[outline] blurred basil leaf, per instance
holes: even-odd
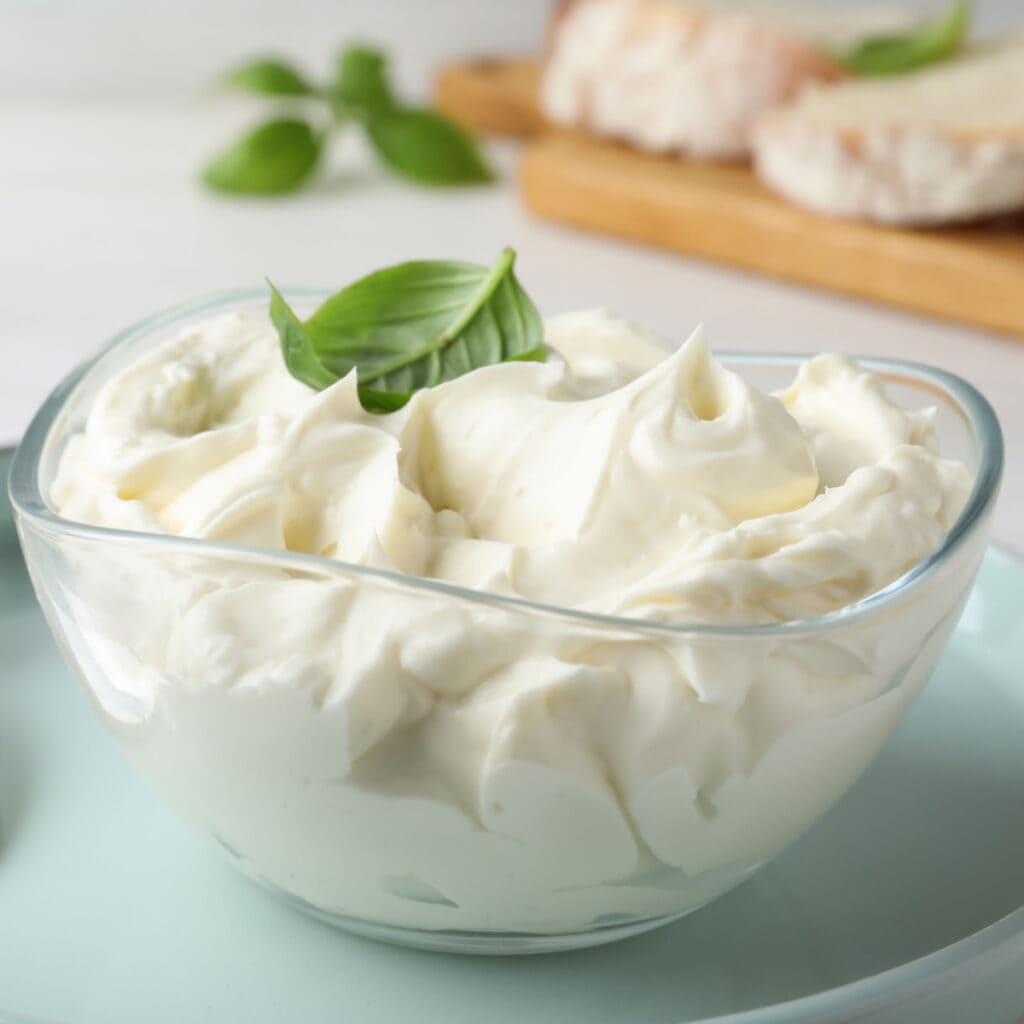
[[[223,77],[222,82],[225,86],[262,95],[279,96],[313,96],[316,91],[297,70],[285,62],[274,58],[264,58],[250,61],[231,70]]]
[[[866,39],[841,56],[841,61],[851,70],[863,76],[882,76],[903,74],[938,62],[954,54],[960,49],[969,29],[972,7],[970,0],[956,0],[945,14],[924,24],[905,34],[879,36]]]
[[[364,115],[387,109],[395,105],[388,75],[388,60],[381,51],[361,46],[353,46],[345,49],[338,58],[335,83],[331,94],[344,105]]]
[[[376,152],[388,166],[398,173],[416,182],[435,185],[483,183],[493,180],[493,174],[481,155],[473,139],[451,120],[430,110],[393,108],[376,111],[366,124],[367,132]]]
[[[322,142],[308,122],[298,119],[281,119],[263,123],[214,159],[204,170],[203,179],[209,187],[222,192],[255,195],[281,195],[298,189],[312,173],[320,157]]]

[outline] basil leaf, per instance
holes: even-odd
[[[345,49],[338,59],[336,80],[331,94],[344,105],[362,114],[369,114],[387,109],[394,105],[393,94],[389,83],[387,59],[381,51],[364,47],[355,46]]]
[[[401,407],[415,391],[454,379],[477,368],[505,361],[546,358],[540,314],[513,274],[514,252],[506,248],[492,268],[461,262],[418,261],[405,263],[370,274],[332,296],[302,323],[273,287],[270,311],[281,340],[283,358],[292,375],[317,390],[357,369],[361,402],[368,411],[387,412]]]
[[[271,319],[278,332],[286,365],[291,375],[316,390],[322,390],[335,382],[338,378],[327,371],[314,352],[311,341],[298,318],[272,283],[267,281],[272,294],[269,310]]]
[[[256,128],[212,161],[204,171],[203,178],[207,185],[218,191],[241,194],[272,195],[292,192],[302,185],[316,167],[323,143],[308,123],[302,120],[284,119],[268,122]]]
[[[865,76],[881,76],[901,74],[941,61],[959,50],[969,29],[972,7],[970,0],[956,0],[949,10],[943,15],[906,34],[874,37],[861,42],[839,58],[850,70]]]
[[[253,60],[234,69],[227,73],[222,80],[223,85],[233,88],[264,95],[281,96],[307,96],[314,95],[316,91],[292,66],[280,60],[271,58]]]
[[[377,154],[397,173],[420,183],[439,185],[491,182],[493,176],[471,137],[449,119],[427,109],[397,109],[376,110],[367,123],[367,130]]]

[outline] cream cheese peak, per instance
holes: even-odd
[[[547,364],[506,362],[417,393],[400,412],[375,416],[360,408],[354,374],[317,394],[287,375],[272,327],[259,315],[232,314],[152,350],[109,380],[94,405],[85,431],[67,451],[51,496],[63,514],[86,522],[306,552],[592,611],[678,622],[765,623],[820,614],[856,601],[893,580],[937,547],[962,508],[970,485],[967,471],[937,454],[929,412],[906,412],[887,400],[880,380],[844,357],[820,356],[803,365],[789,389],[766,395],[713,359],[700,328],[678,349],[605,311],[568,314],[547,322],[546,340],[556,354]]]

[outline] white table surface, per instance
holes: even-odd
[[[183,0],[171,5],[129,4],[121,0],[8,0],[0,14],[0,391],[0,445],[14,443],[45,394],[72,365],[117,330],[156,310],[218,290],[260,285],[266,275],[281,284],[337,287],[372,269],[413,256],[489,260],[507,243],[519,250],[519,276],[544,312],[605,305],[680,340],[701,320],[719,349],[821,351],[888,355],[933,363],[964,375],[989,397],[1001,418],[1008,446],[1007,476],[995,526],[996,538],[1024,552],[1024,343],[988,333],[939,323],[572,231],[537,220],[523,210],[514,193],[515,146],[491,146],[503,178],[497,187],[454,191],[417,190],[385,178],[358,144],[344,144],[317,187],[299,197],[276,201],[228,200],[208,194],[196,182],[197,167],[262,109],[258,103],[219,96],[205,84],[238,56],[277,50],[325,68],[337,43],[354,37],[382,42],[395,56],[398,78],[412,92],[425,90],[431,66],[445,55],[536,49],[548,4],[541,2],[503,3],[293,0],[289,3]],[[992,28],[1012,19],[1016,0],[981,2],[982,23]]]

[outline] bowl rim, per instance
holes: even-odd
[[[853,1019],[864,1019],[902,1009],[912,1010],[943,992],[955,991],[965,983],[981,984],[1009,966],[1024,953],[1024,909],[1023,905],[972,933],[934,951],[903,963],[841,985],[782,1002],[702,1019],[693,1024],[846,1024]]]
[[[19,523],[28,523],[39,532],[123,546],[140,545],[196,555],[204,552],[241,561],[272,563],[283,568],[325,576],[343,574],[418,592],[434,593],[477,604],[520,611],[607,628],[675,636],[777,637],[817,633],[863,621],[929,580],[985,521],[998,493],[1004,465],[1004,441],[998,419],[988,400],[972,385],[952,372],[922,363],[875,357],[854,357],[859,364],[893,382],[914,385],[927,389],[962,415],[977,445],[979,457],[975,480],[963,511],[939,548],[890,583],[858,601],[820,615],[766,624],[739,625],[666,623],[625,616],[609,615],[466,587],[438,580],[309,554],[199,538],[91,525],[63,518],[49,506],[40,489],[39,476],[50,435],[80,387],[114,353],[140,342],[144,336],[203,314],[222,314],[266,300],[266,291],[248,288],[214,293],[161,310],[115,333],[60,381],[37,410],[13,457],[8,480],[9,497]],[[725,352],[715,354],[730,366],[758,365],[797,366],[812,357],[806,353]],[[287,288],[288,293],[301,299],[323,300],[326,289]]]

